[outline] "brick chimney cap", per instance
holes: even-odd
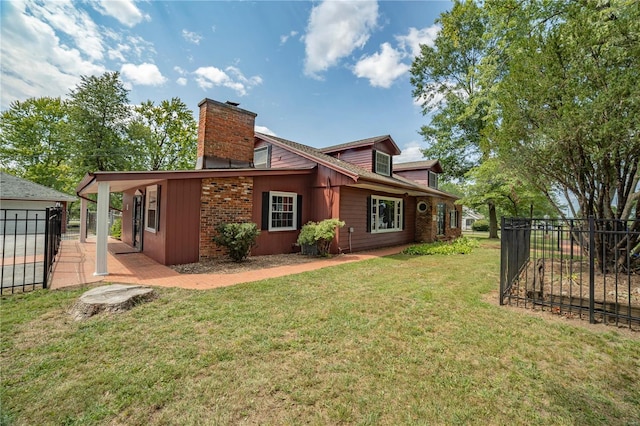
[[[257,114],[253,112],[239,108],[237,105],[239,105],[239,103],[235,103],[230,101],[228,101],[224,103],[207,98],[198,103],[198,108],[202,107],[202,105],[207,104],[212,104],[220,106],[227,108],[232,108],[240,112],[251,115],[255,117]]]

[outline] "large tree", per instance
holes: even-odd
[[[41,97],[43,98],[30,98],[24,101],[14,101],[7,110],[3,111],[0,118],[0,166],[3,170],[32,181],[61,191],[71,193],[75,183],[68,160],[71,151],[67,143],[68,122],[66,104],[59,98]]]
[[[164,170],[193,169],[195,164],[197,145],[197,125],[191,110],[177,97],[170,100],[164,100],[156,106],[152,101],[147,101],[136,107],[133,121],[129,125],[128,136],[137,149],[137,160],[135,168],[145,170]]]
[[[79,85],[69,93],[69,117],[72,130],[70,143],[74,146],[74,159],[79,175],[92,171],[125,170],[130,167],[133,153],[125,137],[127,124],[131,116],[131,111],[128,105],[128,92],[124,87],[118,72],[108,72],[100,76],[82,76]]]
[[[426,157],[438,158],[443,166],[445,179],[464,180],[466,174],[489,157],[490,152],[486,117],[489,109],[488,86],[481,84],[482,80],[481,65],[490,45],[484,36],[487,31],[487,18],[482,7],[472,0],[455,1],[452,9],[440,15],[436,22],[442,27],[434,42],[434,46],[422,45],[420,54],[415,59],[411,68],[411,82],[414,87],[413,96],[421,103],[424,115],[430,116],[430,123],[422,127],[420,132],[429,146],[423,152]],[[493,198],[486,198],[490,222],[490,238],[497,238],[497,215]]]

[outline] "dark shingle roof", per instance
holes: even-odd
[[[416,182],[395,174],[389,177],[374,173],[356,165],[336,158],[326,154],[315,148],[278,137],[259,133],[255,135],[265,141],[283,145],[303,156],[328,167],[341,171],[345,174],[351,176],[356,181],[360,178],[379,183],[397,187],[410,188],[420,191],[451,197],[451,195],[434,189],[426,187]]]
[[[436,172],[441,173],[442,171],[441,165],[440,165],[438,160],[421,160],[423,161],[418,161],[402,163],[394,163],[393,167],[395,171],[416,170],[423,170],[432,169]]]
[[[50,201],[75,201],[76,198],[53,189],[0,171],[0,199],[15,200]]]
[[[358,147],[364,147],[373,145],[379,142],[389,140],[396,152],[400,154],[400,150],[390,135],[382,135],[380,136],[372,137],[354,141],[336,145],[331,146],[320,149],[319,151],[325,153],[332,153]]]

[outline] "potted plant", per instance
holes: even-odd
[[[335,237],[336,228],[343,227],[346,223],[336,218],[331,219],[326,219],[320,222],[309,222],[303,226],[300,233],[297,241],[301,248],[302,254],[328,256],[331,243]]]

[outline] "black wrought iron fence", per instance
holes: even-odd
[[[501,260],[500,303],[536,307],[569,316],[578,316],[594,322],[603,322],[640,328],[640,220],[562,220],[503,218],[501,230]]]
[[[39,288],[47,288],[54,262],[60,246],[62,223],[62,212],[60,208],[50,208],[45,210],[0,209],[0,246],[2,250],[0,276],[0,294],[19,292],[33,290]]]

